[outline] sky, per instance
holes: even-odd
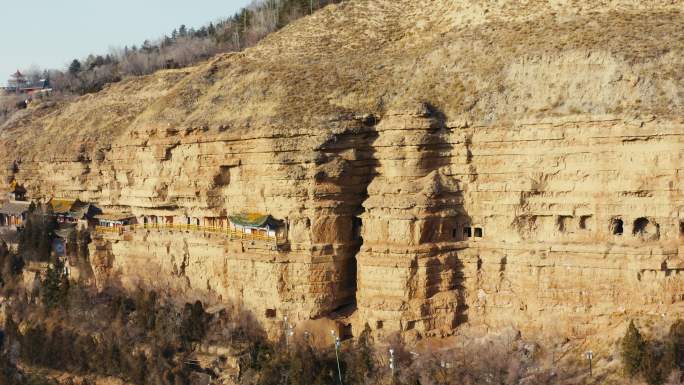
[[[0,86],[4,84],[9,75],[19,69],[26,69],[34,65],[42,68],[65,68],[75,57],[80,59],[91,53],[107,53],[111,47],[138,46],[146,39],[155,40],[184,23],[187,27],[198,27],[232,15],[241,8],[249,4],[250,0],[45,0],[0,0]]]

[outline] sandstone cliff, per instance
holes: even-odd
[[[220,217],[243,211],[266,212],[288,223],[288,247],[275,250],[227,240],[218,234],[142,229],[102,240],[92,248],[95,277],[118,279],[130,286],[142,283],[173,288],[182,293],[210,293],[224,300],[239,300],[264,319],[289,315],[294,319],[344,316],[355,326],[425,335],[450,334],[463,325],[486,329],[512,325],[525,331],[563,332],[582,337],[631,317],[682,317],[684,252],[684,12],[675,2],[655,1],[645,5],[630,1],[500,1],[356,0],[328,8],[291,25],[243,53],[222,55],[190,69],[164,71],[115,84],[100,92],[58,106],[34,106],[0,128],[2,178],[23,183],[33,198],[67,197],[96,202],[107,210],[129,211],[138,216]]]

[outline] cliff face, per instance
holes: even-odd
[[[91,201],[108,210],[131,212],[138,216],[216,218],[244,211],[268,213],[287,222],[287,246],[276,248],[230,240],[219,234],[174,230],[140,229],[121,235],[109,235],[92,246],[92,261],[99,284],[109,277],[131,287],[143,282],[191,295],[212,294],[224,300],[241,300],[261,318],[281,318],[285,313],[298,320],[345,315],[354,326],[425,335],[445,335],[464,325],[487,329],[512,325],[520,329],[589,335],[616,321],[652,315],[681,316],[684,257],[684,91],[682,50],[684,13],[670,2],[654,2],[647,7],[631,2],[520,2],[400,1],[356,1],[329,7],[282,30],[244,53],[219,56],[192,69],[167,71],[113,85],[101,92],[53,107],[33,107],[0,128],[4,179],[17,179],[34,198],[57,196]]]

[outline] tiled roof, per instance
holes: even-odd
[[[0,214],[15,215],[19,215],[24,213],[28,211],[30,204],[29,202],[15,201],[4,202],[6,203],[0,208]]]
[[[104,214],[100,214],[95,216],[95,218],[99,220],[112,221],[121,221],[134,218],[136,217],[133,214],[129,213],[106,213]]]
[[[280,223],[271,216],[271,215],[255,213],[241,213],[236,215],[229,217],[230,221],[234,224],[242,226],[257,227],[264,227],[267,225],[272,225],[276,226]]]
[[[52,207],[53,212],[56,214],[65,214],[69,213],[76,202],[76,200],[64,199],[56,199],[54,198],[49,201],[49,203]]]

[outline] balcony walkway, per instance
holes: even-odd
[[[254,233],[246,233],[241,231],[237,231],[220,227],[216,227],[192,225],[170,224],[137,224],[135,225],[127,225],[115,227],[95,226],[95,232],[102,234],[116,234],[121,235],[141,229],[155,230],[166,230],[187,231],[204,233],[223,234],[232,241],[254,241],[265,242],[277,246],[284,245],[286,241],[277,237]]]

